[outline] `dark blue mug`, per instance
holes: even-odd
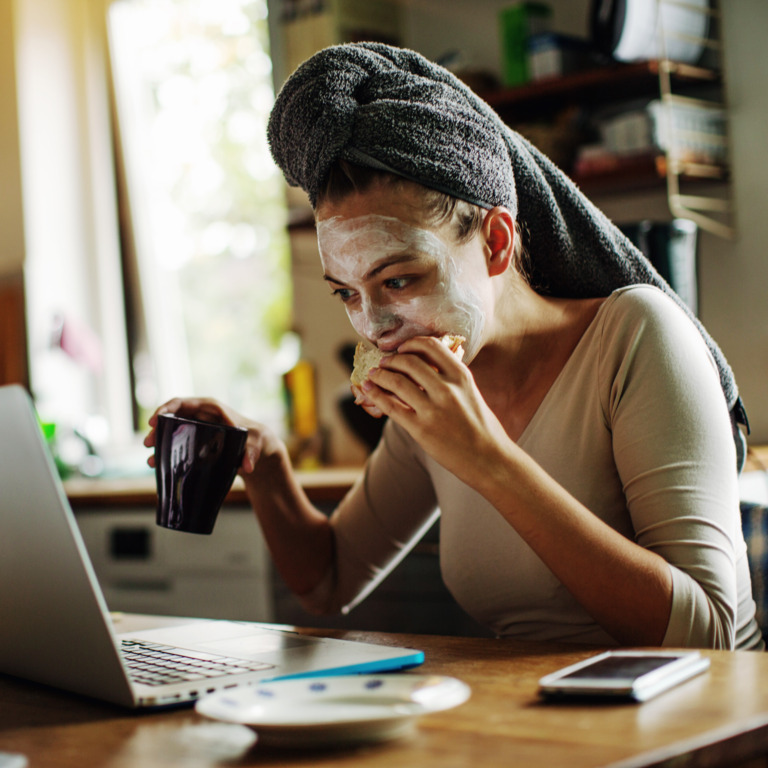
[[[158,525],[172,530],[209,535],[213,530],[221,506],[232,485],[243,458],[248,429],[182,417],[171,414],[160,414],[156,427],[155,466],[158,500],[156,520]]]

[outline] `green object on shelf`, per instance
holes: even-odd
[[[551,16],[551,9],[547,4],[535,2],[519,2],[499,11],[499,21],[501,41],[502,82],[509,87],[527,83],[530,78],[528,62],[528,41],[531,36],[548,32]]]

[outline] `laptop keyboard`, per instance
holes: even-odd
[[[121,640],[122,656],[129,670],[130,677],[137,682],[150,686],[181,682],[189,682],[218,677],[264,670],[272,668],[271,664],[182,649],[160,644],[130,640]]]

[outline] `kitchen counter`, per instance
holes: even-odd
[[[65,491],[73,507],[79,510],[94,508],[102,509],[107,505],[117,507],[156,504],[156,490],[154,474],[148,473],[141,476],[103,479],[71,478],[64,482]],[[362,472],[362,467],[328,467],[315,470],[296,470],[297,477],[313,503],[335,503],[340,501]],[[750,446],[744,472],[765,472],[768,468],[768,445]],[[242,478],[237,477],[227,498],[230,502],[248,504]]]
[[[156,505],[156,487],[154,474],[148,473],[141,476],[126,478],[92,479],[84,478],[70,478],[64,482],[65,491],[73,507],[79,512],[92,508],[102,510],[106,507],[114,508],[133,507],[140,505]],[[299,481],[313,503],[338,502],[345,494],[361,473],[362,469],[358,467],[333,467],[314,470],[300,470],[296,472]],[[228,503],[248,503],[242,478],[237,477],[227,498]]]

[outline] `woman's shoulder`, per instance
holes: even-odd
[[[657,286],[648,284],[632,284],[614,290],[606,300],[605,304],[609,310],[618,313],[631,314],[668,313],[666,312],[680,313],[685,317],[686,313],[673,297]]]
[[[635,354],[639,353],[638,342],[642,339],[642,345],[648,353],[654,348],[669,351],[687,349],[691,352],[700,348],[706,358],[710,357],[706,345],[691,316],[680,303],[662,289],[651,285],[639,284],[620,288],[611,293],[602,306],[600,336],[604,353],[610,348],[630,349]]]
[[[662,289],[649,284],[635,284],[614,290],[607,298],[602,307],[603,327],[633,327],[639,325],[648,330],[654,327],[687,334],[692,331],[698,334],[691,317],[680,303]]]

